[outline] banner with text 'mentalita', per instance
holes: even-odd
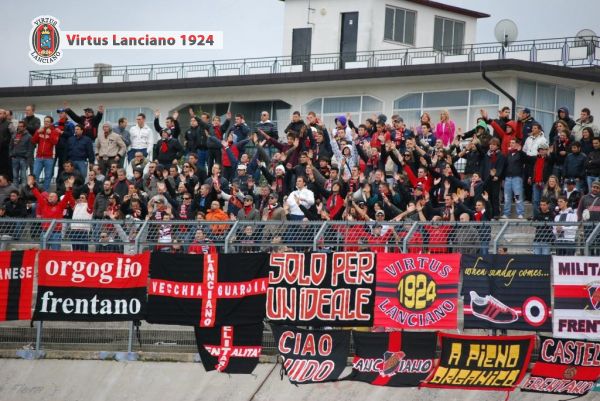
[[[350,330],[326,330],[322,331],[301,329],[291,326],[271,324],[271,326],[279,354],[283,357],[283,368],[291,383],[296,384],[316,383],[337,380],[345,369],[350,349]]]
[[[575,338],[593,340],[600,340],[600,257],[573,257],[553,256],[554,313],[553,322],[553,336],[561,338]]]
[[[539,356],[530,374],[521,387],[521,391],[525,391],[583,396],[593,389],[596,381],[600,376],[600,343],[568,339],[560,339],[540,336],[541,342]]]
[[[458,286],[460,262],[460,254],[423,255],[419,254],[399,254],[379,253],[377,257],[377,268],[374,319],[374,326],[378,326],[409,329],[456,329],[458,321]]]
[[[19,320],[31,320],[32,295],[33,293],[34,269],[36,251],[5,251],[0,253],[0,321]]]
[[[461,267],[463,274],[463,282],[462,291],[464,295],[464,328],[505,329],[518,330],[541,331],[547,332],[551,331],[551,285],[550,278],[551,256],[519,255],[463,255],[461,259]]]
[[[448,388],[456,388],[474,390],[485,390],[512,391],[522,380],[526,372],[535,340],[535,335],[523,336],[468,336],[444,333],[438,333],[441,343],[441,355],[438,365],[423,385],[427,387]]]
[[[309,326],[371,326],[373,319],[373,306],[375,278],[375,254],[370,252],[335,252],[333,253],[289,253],[271,254],[270,262],[269,286],[266,305],[267,318],[273,322]]]
[[[146,306],[146,291],[149,254],[127,255],[112,253],[67,252],[63,251],[40,251],[38,265],[39,279],[34,320],[102,321],[140,320],[144,318]]]
[[[151,323],[186,325],[206,327],[254,324],[261,322],[265,315],[265,301],[268,284],[268,253],[216,254],[190,255],[155,252],[151,254],[150,269],[150,278],[148,286],[148,306],[147,321]]]

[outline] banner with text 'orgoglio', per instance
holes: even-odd
[[[129,255],[110,253],[98,253],[55,251],[40,251],[38,266],[38,288],[34,320],[102,321],[140,320],[144,318],[146,306],[146,288],[148,276],[148,266],[149,254]]]

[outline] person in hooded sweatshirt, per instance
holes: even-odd
[[[565,106],[558,108],[557,115],[557,119],[553,124],[551,129],[549,133],[549,143],[553,143],[558,131],[557,130],[557,123],[561,121],[561,120],[567,123],[569,130],[572,130],[576,123],[569,115],[569,109]]]
[[[553,232],[555,236],[556,240],[557,255],[561,256],[570,255],[575,255],[575,243],[578,226],[573,224],[569,225],[555,225],[553,228]],[[558,199],[558,211],[553,221],[558,222],[573,223],[578,221],[577,215],[568,205],[568,199],[562,195]]]

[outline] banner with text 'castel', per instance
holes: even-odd
[[[149,254],[131,255],[112,253],[98,253],[55,251],[40,251],[38,265],[38,288],[34,320],[102,321],[140,320],[144,318],[146,307],[146,293],[148,274]]]
[[[267,318],[273,322],[306,326],[371,326],[373,321],[373,307],[376,265],[374,252],[335,252],[333,253],[289,253],[271,254],[270,261],[269,288],[267,294],[266,310]]]
[[[554,313],[553,320],[553,336],[560,338],[575,338],[591,340],[600,340],[600,257],[573,257],[553,256]]]
[[[247,325],[261,323],[265,315],[265,301],[268,284],[268,253],[216,254],[190,255],[155,252],[151,255],[150,268],[150,279],[148,285],[148,311],[146,320],[151,323],[186,325],[192,325],[202,327]]]
[[[374,326],[378,326],[409,329],[456,329],[458,321],[458,288],[460,261],[460,254],[445,254],[431,255],[379,253],[377,257],[377,274],[374,319]]]
[[[561,339],[540,336],[541,343],[538,359],[533,368],[530,375],[520,387],[522,391],[526,391],[577,396],[583,396],[593,389],[596,381],[600,376],[600,342],[589,342],[581,340]]]
[[[0,321],[19,320],[31,320],[31,315],[32,299],[36,251],[6,251],[0,253]]]
[[[463,274],[462,292],[464,296],[464,328],[506,329],[550,332],[551,328],[551,284],[550,280],[551,256],[521,255],[463,255],[461,259],[461,267]]]
[[[485,390],[512,391],[522,380],[526,372],[535,340],[535,335],[523,336],[468,336],[444,333],[438,333],[441,343],[441,355],[438,365],[423,385],[427,387],[468,389],[473,390]]]

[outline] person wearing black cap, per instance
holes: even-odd
[[[567,204],[571,209],[576,210],[579,204],[581,197],[581,193],[576,187],[576,180],[572,178],[565,179],[566,190],[562,193],[567,199]]]
[[[261,217],[259,212],[254,206],[254,199],[252,195],[245,195],[243,203],[243,207],[238,211],[237,216],[238,220],[242,221],[243,220],[249,220],[258,221]]]
[[[75,135],[75,124],[67,118],[68,116],[64,108],[57,109],[58,117],[54,125],[60,133],[59,141],[55,148],[55,165],[58,164],[58,175],[62,172],[63,167],[62,166],[64,162],[68,160],[68,140]]]
[[[84,135],[88,136],[90,139],[95,140],[97,136],[97,131],[100,123],[103,117],[104,109],[104,105],[99,105],[97,113],[94,115],[93,109],[88,107],[84,109],[84,115],[79,116],[70,108],[68,106],[67,102],[64,102],[64,112],[76,123],[82,125],[83,129]]]
[[[518,114],[518,119],[517,123],[518,129],[521,132],[523,141],[527,139],[531,133],[533,124],[537,122],[531,116],[531,112],[529,108],[523,108]]]
[[[177,164],[179,159],[183,154],[183,148],[180,142],[172,137],[170,129],[163,129],[161,133],[161,138],[154,146],[153,154],[160,165],[167,168],[173,164]]]

